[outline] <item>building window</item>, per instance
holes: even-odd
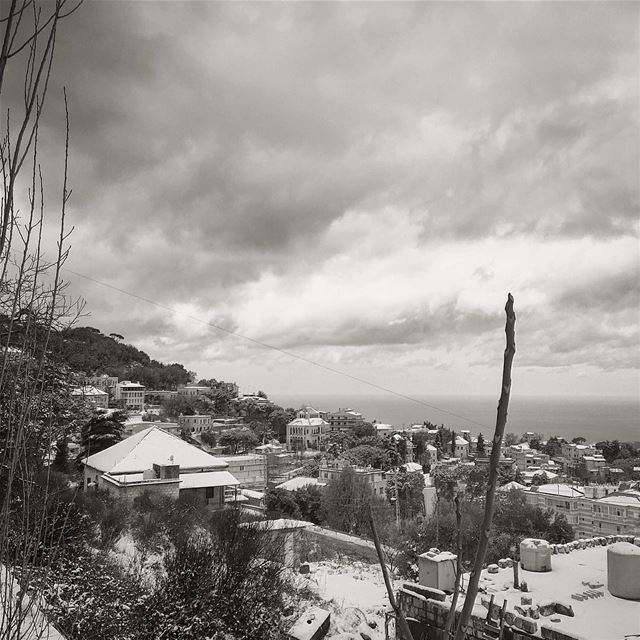
[[[206,498],[209,499],[214,498],[215,496],[215,487],[206,487]]]

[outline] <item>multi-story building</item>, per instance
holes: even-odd
[[[582,462],[585,466],[586,471],[590,476],[599,477],[604,475],[607,463],[604,457],[600,454],[593,455],[587,455],[582,457]]]
[[[202,415],[198,414],[194,415],[182,415],[181,413],[177,420],[178,425],[187,433],[200,433],[209,431],[212,429],[213,421],[213,416],[209,415]]]
[[[384,471],[370,467],[358,467],[350,465],[345,459],[338,459],[333,461],[326,461],[320,466],[318,479],[322,482],[327,483],[339,477],[345,467],[351,467],[359,480],[368,484],[371,488],[374,495],[379,496],[384,496],[386,487],[386,475]]]
[[[301,411],[295,419],[286,425],[286,440],[287,448],[294,451],[303,451],[309,449],[319,449],[322,444],[326,441],[328,435],[329,425],[322,417],[311,417],[309,413],[304,413]]]
[[[92,385],[80,387],[72,390],[71,395],[75,398],[80,398],[96,408],[108,408],[109,396],[107,392]]]
[[[456,435],[455,444],[455,449],[454,456],[462,460],[466,460],[469,455],[469,443],[466,439]]]
[[[227,462],[229,471],[240,483],[240,487],[251,488],[265,488],[267,481],[267,456],[256,454],[246,454],[244,455],[224,456],[224,460]]]
[[[348,431],[362,424],[364,421],[363,414],[348,408],[340,408],[335,412],[329,412],[326,417],[327,422],[329,423],[331,432],[341,432]]]
[[[550,461],[550,456],[530,448],[528,444],[524,444],[519,445],[515,445],[508,448],[508,455],[513,459],[515,464],[521,472],[536,469],[541,469],[548,465]]]
[[[95,376],[86,378],[85,382],[87,386],[88,385],[94,386],[106,392],[111,396],[115,396],[115,388],[118,383],[118,377],[112,376],[103,375],[101,376]]]
[[[557,513],[563,513],[574,529],[576,537],[580,538],[594,536],[619,534],[640,535],[640,482],[622,483],[613,490],[611,486],[594,488],[590,487],[574,487],[564,484],[552,484],[533,487],[524,492],[527,502],[543,509],[550,509]]]
[[[115,388],[115,397],[116,401],[122,402],[126,409],[142,411],[144,407],[145,395],[145,387],[137,382],[123,381],[117,384]]]
[[[210,392],[212,388],[208,386],[188,385],[183,385],[178,387],[177,391],[177,395],[187,397],[196,397]]]
[[[166,400],[177,397],[178,393],[177,391],[169,390],[145,390],[145,397],[153,401],[161,401]]]
[[[567,459],[570,466],[575,466],[585,456],[593,456],[599,453],[595,446],[591,445],[570,443],[563,442],[561,446],[562,448],[562,456]]]

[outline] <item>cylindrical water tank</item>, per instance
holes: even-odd
[[[547,541],[540,539],[523,539],[520,544],[520,560],[522,569],[530,571],[542,572],[551,571],[551,547]]]
[[[607,547],[607,559],[608,589],[613,596],[633,600],[640,600],[640,548],[628,542],[619,542]]]

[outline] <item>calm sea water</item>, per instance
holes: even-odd
[[[569,438],[583,435],[589,442],[605,439],[618,439],[624,441],[640,441],[640,398],[530,397],[512,397],[510,404],[507,431],[519,434],[529,431]],[[416,396],[423,404],[391,396],[352,395],[275,395],[271,399],[283,406],[296,408],[308,404],[320,409],[330,411],[343,407],[348,407],[361,412],[370,421],[386,422],[398,427],[428,420],[436,424],[442,424],[457,431],[467,429],[476,434],[479,430],[486,436],[494,430],[496,416],[497,398],[476,396],[468,397],[446,396]]]

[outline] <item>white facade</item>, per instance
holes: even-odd
[[[582,488],[572,487],[565,484],[551,484],[534,487],[524,492],[527,502],[543,509],[550,509],[557,513],[563,513],[573,528],[577,538],[622,534],[640,536],[640,483],[623,483],[615,490],[602,497],[588,497],[599,493],[587,490],[591,487]]]
[[[326,418],[329,423],[331,432],[348,431],[363,423],[364,419],[362,414],[351,409],[347,408],[339,408],[338,411],[328,413]]]
[[[306,418],[298,417],[288,424],[286,428],[286,441],[288,449],[296,451],[303,451],[309,449],[318,449],[323,444],[327,437],[329,426],[327,422],[321,418]]]
[[[108,393],[94,386],[88,385],[74,389],[70,394],[76,398],[81,398],[97,408],[108,408],[109,397]]]
[[[115,388],[115,397],[116,401],[122,401],[126,409],[137,410],[142,411],[144,407],[145,391],[145,387],[139,383],[128,381],[122,381],[117,384]]]

